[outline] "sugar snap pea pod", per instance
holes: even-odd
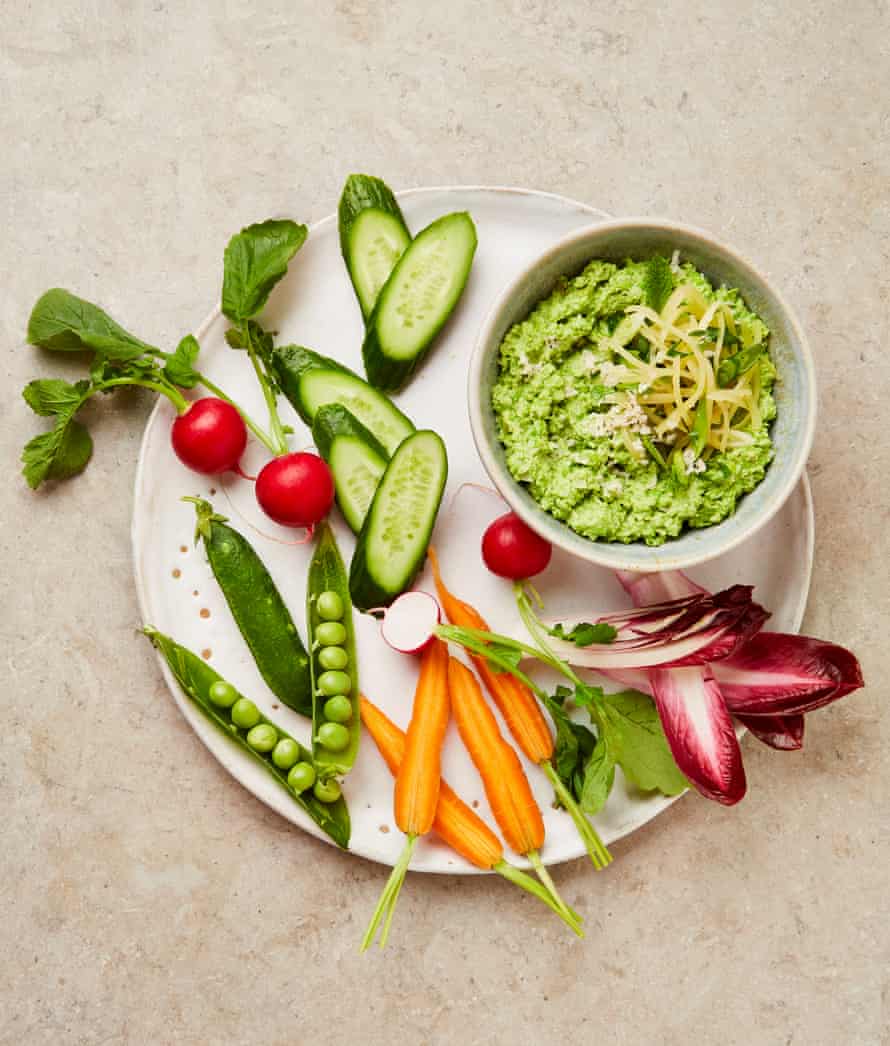
[[[717,382],[719,387],[727,387],[736,379],[752,367],[765,352],[765,347],[760,344],[741,350],[734,355],[723,360],[720,364],[717,371]]]
[[[237,625],[252,654],[258,669],[272,692],[287,706],[306,716],[312,716],[311,676],[308,655],[287,607],[266,567],[246,538],[227,524],[226,517],[216,514],[209,503],[199,498],[184,498],[195,504],[197,515],[195,541],[202,539],[211,568],[227,602]]]
[[[288,785],[288,770],[298,759],[301,764],[312,764],[312,754],[279,727],[256,711],[250,728],[235,726],[232,710],[242,704],[252,706],[203,659],[152,627],[146,627],[143,631],[164,659],[185,694],[211,722],[239,748],[265,769],[318,826],[342,848],[348,848],[350,833],[350,821],[346,802],[342,797],[331,803],[320,802],[310,790],[297,793]],[[248,735],[258,736],[258,727],[272,728],[278,740],[275,748],[263,752],[266,744],[248,744]],[[219,702],[218,691],[229,688],[231,697]],[[288,754],[286,759],[276,759],[275,751]]]
[[[329,523],[324,522],[316,528],[317,543],[309,569],[307,585],[307,625],[310,647],[313,699],[313,756],[321,780],[348,773],[355,761],[360,735],[360,712],[355,640],[347,574]],[[322,651],[333,648],[327,640],[331,624],[341,624],[344,640],[334,645],[346,653],[346,663],[343,669],[326,669],[323,662],[330,659],[330,653],[322,657]],[[348,699],[351,715],[345,716],[345,702],[334,700],[341,697]]]

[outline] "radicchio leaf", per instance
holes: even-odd
[[[753,716],[737,715],[736,718],[759,740],[770,747],[779,750],[799,750],[803,747],[804,725],[804,715],[776,716]]]
[[[701,665],[728,657],[761,628],[769,616],[768,612],[751,600],[752,587],[737,585],[712,595],[700,594],[603,617],[600,621],[613,625],[617,631],[616,639],[606,646],[580,648],[555,638],[550,645],[563,659],[574,665],[600,670]],[[556,623],[547,622],[553,635]]]
[[[740,750],[730,715],[716,680],[708,669],[696,667],[669,669],[657,668],[649,669],[653,695],[671,751],[679,768],[702,795],[726,805],[733,805],[743,798],[746,791],[746,779]]]

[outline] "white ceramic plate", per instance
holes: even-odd
[[[420,426],[435,428],[447,442],[450,467],[449,481],[434,537],[446,581],[501,631],[522,634],[510,588],[484,570],[478,549],[486,523],[505,510],[494,494],[464,485],[487,483],[474,448],[467,416],[465,386],[467,361],[479,327],[498,291],[532,258],[568,232],[606,215],[577,202],[548,194],[513,189],[460,187],[416,190],[399,194],[406,220],[415,232],[443,213],[468,209],[477,225],[479,244],[472,275],[462,302],[421,371],[396,402]],[[132,537],[137,588],[144,620],[209,658],[214,667],[292,734],[309,743],[308,722],[276,702],[256,670],[200,550],[192,545],[194,510],[179,500],[184,494],[203,494],[252,540],[276,580],[301,630],[304,624],[305,577],[312,546],[292,544],[296,535],[267,521],[255,506],[252,485],[234,477],[209,481],[183,468],[170,450],[168,435],[173,411],[165,399],[154,410],[145,430],[136,480]],[[279,344],[299,342],[361,371],[362,321],[340,254],[335,215],[314,225],[286,280],[274,291],[263,322],[279,332]],[[696,579],[714,590],[735,582],[755,583],[757,598],[773,611],[772,629],[798,631],[809,586],[813,546],[813,516],[806,478],[780,512],[755,538],[720,560],[693,572]],[[352,821],[351,851],[392,865],[403,845],[392,819],[392,779],[367,735],[345,789]],[[373,619],[356,614],[361,688],[403,727],[407,723],[416,677],[415,660],[395,654],[381,641]],[[582,614],[627,607],[626,597],[608,572],[556,552],[548,570],[536,583],[551,613]],[[183,696],[164,665],[165,679],[188,722],[221,763],[251,792],[297,826],[330,842],[271,778],[213,728]],[[202,343],[201,368],[258,419],[263,417],[262,398],[245,358],[224,344],[225,321],[215,311],[197,332]],[[662,812],[674,800],[630,791],[619,773],[608,805],[594,823],[607,843],[628,834]],[[552,808],[550,787],[536,767],[527,769],[544,814],[548,834],[542,856],[550,864],[578,857],[585,853],[568,816]],[[448,782],[492,824],[481,783],[451,726],[443,755]],[[475,869],[433,838],[419,844],[411,867],[419,871],[471,874]],[[284,402],[283,415],[295,428],[294,449],[310,445],[312,436]],[[333,522],[345,559],[350,558],[355,540],[338,516]],[[250,445],[244,464],[249,471],[263,462],[262,448]],[[427,572],[417,586],[433,590]]]

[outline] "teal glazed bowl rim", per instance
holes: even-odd
[[[754,535],[777,513],[800,481],[813,441],[817,409],[817,391],[814,361],[806,338],[794,311],[765,276],[734,249],[702,230],[682,223],[645,218],[629,218],[600,222],[570,233],[524,268],[503,290],[482,325],[470,361],[468,377],[468,409],[473,438],[485,470],[504,500],[532,529],[571,555],[614,570],[657,571],[689,568],[721,556]],[[769,350],[779,375],[775,388],[777,414],[771,432],[776,455],[760,485],[739,500],[735,513],[722,522],[702,529],[689,529],[660,546],[597,541],[579,535],[539,506],[527,490],[509,474],[497,432],[490,394],[497,375],[499,347],[508,328],[525,318],[539,301],[548,296],[559,278],[575,276],[590,259],[642,260],[657,252],[670,256],[676,249],[714,283],[737,287],[748,305],[764,319],[771,331]]]

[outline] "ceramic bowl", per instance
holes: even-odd
[[[468,380],[468,405],[473,436],[484,467],[498,490],[514,511],[534,530],[569,553],[607,568],[639,571],[684,569],[720,556],[750,537],[775,515],[799,482],[812,444],[817,408],[816,380],[812,355],[801,327],[791,308],[761,272],[734,250],[703,231],[683,224],[649,219],[623,219],[599,223],[566,236],[518,274],[499,296],[481,329],[471,357]],[[591,259],[643,260],[658,252],[669,257],[675,251],[702,271],[714,285],[725,284],[739,289],[746,303],[765,320],[771,332],[769,350],[778,372],[775,393],[778,414],[771,431],[776,454],[760,486],[739,500],[736,511],[723,522],[706,528],[690,529],[659,547],[592,540],[578,534],[546,512],[507,470],[503,448],[498,439],[490,392],[497,375],[499,346],[507,330],[550,293],[559,278],[575,276]]]

